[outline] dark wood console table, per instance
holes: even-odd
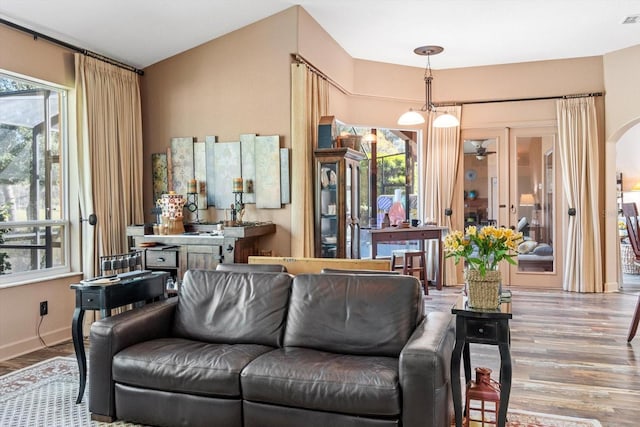
[[[510,352],[510,334],[509,321],[512,317],[511,308],[511,302],[502,302],[497,310],[475,310],[468,307],[466,297],[461,296],[451,310],[452,314],[456,315],[456,339],[451,362],[451,383],[454,407],[456,427],[462,427],[463,413],[462,396],[460,380],[460,361],[462,356],[464,363],[464,371],[466,383],[471,380],[471,368],[469,343],[476,343],[494,345],[499,347],[500,359],[500,403],[497,423],[498,427],[505,427],[512,377],[512,368]]]
[[[83,340],[83,320],[85,310],[100,310],[102,317],[110,317],[112,309],[131,304],[165,298],[165,282],[170,273],[164,272],[139,271],[135,277],[128,273],[121,274],[122,280],[112,283],[96,283],[96,281],[84,281],[78,284],[72,284],[71,289],[75,290],[76,302],[72,322],[72,335],[75,353],[78,362],[80,381],[79,391],[76,403],[81,403],[86,384],[86,357]]]
[[[441,291],[443,284],[443,272],[444,256],[442,242],[443,235],[448,229],[447,227],[435,226],[421,226],[417,227],[402,228],[396,227],[370,230],[371,244],[371,256],[373,260],[377,255],[377,245],[382,242],[419,241],[420,246],[420,250],[424,251],[424,240],[438,240],[438,258],[435,284],[437,289]]]

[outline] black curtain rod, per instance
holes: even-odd
[[[334,87],[344,94],[349,95],[353,95],[345,89],[338,83],[329,77],[312,64],[299,54],[291,54],[292,58],[295,60],[298,65],[302,64],[308,67],[313,72],[328,82]]]
[[[0,23],[10,27],[29,34],[33,36],[34,40],[40,38],[65,48],[85,55],[135,73],[141,76],[144,75],[144,71],[141,70],[129,65],[102,55],[76,46],[49,36],[19,25],[7,20],[0,18]]]
[[[476,104],[497,103],[510,102],[531,101],[546,100],[561,99],[565,99],[585,97],[594,97],[603,96],[603,92],[595,92],[593,93],[576,94],[557,96],[540,97],[522,98],[503,99],[489,100],[467,101],[444,103],[437,103],[434,105],[443,107],[446,106],[463,105]]]

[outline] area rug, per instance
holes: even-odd
[[[510,427],[601,427],[600,422],[596,420],[545,414],[515,409],[509,409],[507,426]]]
[[[84,427],[135,427],[139,425],[124,422],[106,423],[91,421],[87,403],[89,384],[88,384],[81,404],[75,403],[78,391],[78,371],[76,359],[72,357],[55,357],[0,377],[0,426],[21,427],[67,427],[71,426]],[[602,427],[598,421],[585,419],[558,416],[510,409],[508,427]]]
[[[111,423],[102,423],[91,421],[88,406],[88,391],[90,384],[86,386],[84,398],[81,404],[75,404],[79,386],[78,368],[76,359],[72,357],[55,357],[0,377],[0,426],[15,427],[102,427],[110,426],[135,427],[135,424],[121,422]]]

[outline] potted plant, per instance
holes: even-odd
[[[517,254],[517,246],[523,238],[522,234],[509,228],[489,226],[478,227],[474,226],[468,226],[464,233],[458,230],[454,230],[445,237],[444,243],[445,257],[453,257],[456,265],[463,259],[465,263],[465,281],[467,285],[467,294],[469,298],[469,305],[474,308],[485,309],[495,309],[499,303],[499,290],[501,278],[498,266],[501,261],[505,260],[511,264],[516,265],[514,258]]]

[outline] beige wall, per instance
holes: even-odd
[[[239,141],[239,134],[281,135],[281,147],[291,147],[290,132],[290,54],[296,51],[296,9],[292,8],[178,55],[147,68],[142,81],[142,101],[144,146],[144,185],[146,222],[155,220],[149,212],[152,207],[151,153],[165,152],[172,137],[194,136],[199,141],[204,141],[206,135],[217,135],[219,141]],[[255,209],[255,205],[247,204],[244,221],[273,221],[277,227],[276,234],[261,239],[261,248],[273,250],[276,255],[290,255],[290,205],[285,205],[280,209]],[[209,207],[207,221],[224,220],[224,211]]]
[[[47,345],[54,344],[71,339],[71,321],[75,304],[75,294],[69,287],[69,283],[76,283],[81,277],[73,276],[26,285],[0,288],[0,361],[30,352],[42,346],[36,333],[37,327],[40,321],[39,306],[39,301],[48,301],[49,311],[48,315],[44,317],[40,326],[40,335]]]
[[[603,56],[605,85],[607,90],[606,97],[607,118],[606,123],[606,135],[608,140],[618,140],[621,135],[640,118],[640,78],[640,45],[609,53]]]
[[[487,127],[517,122],[527,122],[535,120],[555,120],[555,102],[479,104],[472,104],[476,101],[557,96],[561,95],[604,91],[602,57],[587,57],[574,59],[456,69],[434,70],[433,99],[434,103],[463,103],[462,128],[481,126]],[[369,116],[377,120],[372,124],[397,127],[396,121],[400,114],[410,107],[418,110],[424,103],[424,69],[356,60],[356,71],[357,91],[350,101],[359,107],[354,114],[361,117],[358,124],[370,121]],[[438,58],[434,57],[432,65]]]
[[[42,347],[36,335],[36,327],[40,319],[38,302],[48,300],[49,314],[43,318],[40,332],[46,343],[50,344],[71,339],[71,321],[74,305],[74,294],[69,288],[69,284],[79,281],[79,275],[17,286],[0,287],[0,361]],[[72,88],[74,84],[74,69],[72,53],[43,40],[35,40],[30,36],[4,26],[0,26],[0,69],[16,74],[38,79],[50,84]]]
[[[298,53],[314,66],[320,70],[340,85],[348,92],[353,92],[354,78],[354,61],[342,47],[301,7],[295,7],[288,10],[295,10],[297,15],[298,24],[297,29],[297,51],[292,53]]]
[[[0,26],[0,69],[9,71],[70,88],[75,86],[73,53],[41,39],[34,40],[31,36],[4,26]]]

